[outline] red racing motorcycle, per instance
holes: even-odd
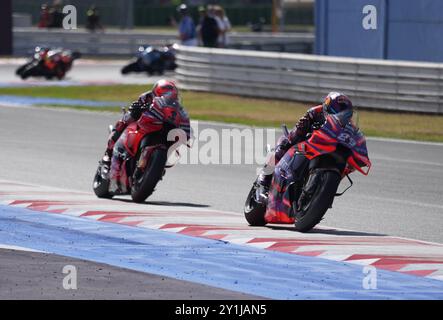
[[[163,113],[163,120],[151,115],[145,116],[141,116],[139,120],[129,124],[115,144],[110,165],[102,160],[100,162],[93,181],[93,189],[96,195],[100,198],[111,198],[116,195],[123,195],[130,194],[134,202],[141,203],[152,194],[156,186],[165,173],[165,169],[174,166],[167,164],[168,152],[175,149],[170,147],[176,145],[175,141],[168,141],[168,135],[172,130],[178,129],[171,138],[179,137],[179,142],[186,138],[186,134],[183,130],[179,129],[180,125],[184,120],[184,116],[178,107],[169,106],[162,109]],[[149,111],[149,106],[143,112]],[[112,125],[109,130],[112,131]]]
[[[55,49],[36,47],[32,60],[21,66],[16,70],[16,74],[23,79],[26,79],[30,77],[44,77],[49,80],[55,78],[60,80],[64,78],[66,74],[72,67],[74,60],[78,59],[82,56],[80,52],[61,49]]]
[[[365,175],[369,173],[371,165],[368,155],[365,138],[361,131],[352,123],[342,126],[338,118],[333,115],[328,115],[324,124],[320,125],[303,141],[291,147],[286,153],[284,157],[289,165],[297,157],[306,157],[308,160],[297,175],[300,179],[293,179],[293,174],[280,168],[283,158],[275,168],[268,198],[264,202],[259,192],[259,186],[256,179],[248,195],[244,209],[244,215],[249,224],[253,226],[263,226],[269,223],[284,224],[294,224],[296,231],[307,232],[320,222],[328,209],[331,208],[335,197],[343,194],[354,184],[348,175],[356,170]],[[350,186],[341,193],[337,193],[339,184],[344,177],[348,178]],[[284,135],[288,135],[288,129],[283,125]]]

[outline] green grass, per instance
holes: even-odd
[[[293,125],[306,111],[310,104],[302,103],[249,98],[209,93],[183,91],[183,102],[192,119],[215,121],[243,124],[255,126],[278,127],[283,123]],[[359,125],[366,135],[372,136],[443,142],[443,115],[426,115],[406,113],[359,110]],[[114,86],[64,87],[36,87],[14,88],[0,88],[0,95],[20,95],[42,97],[85,99],[97,101],[117,101],[126,102],[126,106],[136,99],[143,92],[149,89],[149,86],[141,85],[112,85]],[[114,111],[119,112],[120,108],[107,106],[105,102],[102,108],[78,107],[81,109],[99,111]]]

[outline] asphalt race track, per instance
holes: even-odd
[[[69,85],[100,84],[142,84],[153,83],[162,77],[156,75],[149,77],[144,73],[133,73],[125,76],[120,73],[121,67],[130,62],[131,56],[126,60],[107,60],[105,59],[101,61],[82,59],[75,61],[72,68],[67,74],[63,81],[44,81],[40,78],[30,78],[24,81],[15,75],[15,71],[20,65],[25,63],[27,60],[22,58],[12,59],[0,59],[0,87],[5,86],[30,85],[37,85],[41,84],[50,85]],[[170,72],[165,75],[171,77]]]
[[[353,172],[354,186],[341,198],[337,198],[322,224],[329,226],[368,232],[392,235],[442,243],[443,195],[443,145],[400,142],[369,139],[368,144],[369,153],[373,166],[368,177]],[[119,114],[84,112],[38,108],[4,108],[0,108],[0,140],[5,152],[0,159],[1,174],[0,178],[62,188],[91,192],[91,180],[107,140],[107,127],[119,118]],[[255,175],[256,165],[182,165],[167,171],[167,175],[149,201],[170,206],[204,207],[242,213],[244,201]],[[199,123],[200,130],[209,127],[219,130],[229,126]]]
[[[169,170],[155,192],[145,204],[136,205],[123,196],[115,200],[97,200],[92,193],[91,183],[98,161],[104,150],[107,137],[107,126],[119,119],[119,114],[32,107],[15,107],[3,105],[0,109],[0,143],[3,151],[0,160],[0,253],[1,260],[0,298],[48,298],[243,299],[267,298],[282,299],[342,298],[397,299],[422,298],[443,299],[443,236],[441,229],[443,218],[443,144],[401,141],[370,138],[368,142],[369,155],[373,166],[368,177],[353,173],[354,186],[342,197],[337,199],[318,228],[307,234],[294,233],[290,227],[249,228],[242,214],[244,201],[255,175],[257,165],[221,165],[181,164]],[[117,72],[121,65],[114,61],[105,61],[96,73],[88,75],[88,60],[73,69],[65,84],[124,83],[145,83],[148,78],[140,75],[123,77]],[[69,263],[79,268],[79,291],[72,292],[61,289],[61,268]],[[361,267],[374,264],[379,272],[380,290],[361,290]],[[22,82],[12,75],[15,65],[0,64],[0,85],[15,85]],[[219,133],[231,125],[198,122],[198,130],[211,129]],[[245,152],[252,152],[251,146],[246,146]]]
[[[260,297],[253,296],[193,283],[188,283],[174,279],[111,266],[78,259],[69,258],[41,252],[31,252],[17,248],[12,249],[0,249],[0,253],[2,264],[2,271],[0,293],[0,298],[17,299],[140,299],[177,299],[181,300],[194,299],[260,299]],[[78,287],[82,291],[72,290],[64,290],[62,268],[67,265],[75,265],[78,269]]]

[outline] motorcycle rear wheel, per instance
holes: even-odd
[[[133,184],[131,190],[131,196],[134,202],[141,203],[145,201],[154,191],[157,184],[162,178],[166,163],[167,159],[167,151],[163,149],[158,148],[158,149],[153,150],[148,163],[141,177],[137,179],[135,171],[133,179]]]
[[[340,175],[334,171],[328,171],[320,170],[312,173],[316,175],[320,175],[315,191],[310,200],[301,211],[297,211],[295,215],[295,230],[301,232],[306,232],[310,230],[321,221],[327,210],[331,207],[341,179]],[[293,210],[296,211],[294,203]]]
[[[110,183],[109,179],[104,179],[102,176],[102,172],[101,172],[103,164],[100,164],[98,168],[94,177],[93,184],[93,188],[94,192],[98,198],[103,198],[110,199],[114,196],[113,195],[109,193],[109,187]]]

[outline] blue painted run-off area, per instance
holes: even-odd
[[[364,290],[362,284],[364,275],[362,266],[311,257],[307,257],[269,251],[251,247],[227,243],[222,241],[192,237],[159,230],[153,230],[96,221],[84,218],[37,212],[26,209],[4,206],[0,206],[0,244],[16,245],[61,255],[88,260],[143,272],[161,275],[236,291],[276,299],[443,299],[443,282],[435,280],[387,271],[377,270],[377,290]]]
[[[127,104],[123,102],[96,101],[77,99],[48,98],[44,97],[17,96],[13,95],[0,95],[0,104],[24,105],[52,105],[69,106],[92,107],[117,107],[124,106]]]

